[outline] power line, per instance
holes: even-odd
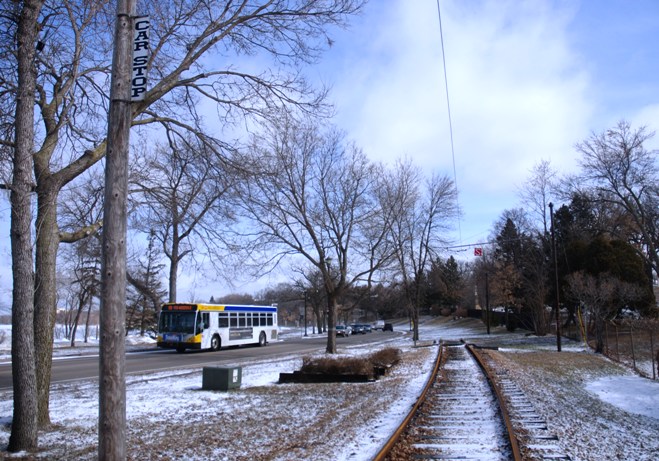
[[[453,168],[454,182],[457,194],[456,199],[458,203],[458,210],[460,209],[459,204],[459,193],[457,179],[454,144],[450,103],[447,73],[446,59],[445,54],[443,32],[440,4],[439,0],[437,0],[437,8],[439,24],[441,45],[445,88],[448,115],[452,160]],[[458,217],[458,223],[459,241],[462,241],[461,232],[461,222],[459,214]]]

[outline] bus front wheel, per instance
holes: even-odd
[[[265,332],[261,332],[259,338],[259,346],[262,347],[266,346],[267,343],[266,336]]]
[[[212,351],[216,351],[220,350],[221,346],[221,340],[219,336],[218,335],[214,335],[211,340],[211,349]]]

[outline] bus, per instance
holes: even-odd
[[[183,352],[187,349],[217,351],[224,347],[237,345],[256,344],[265,347],[270,340],[276,340],[278,336],[277,306],[227,305],[192,303],[166,303],[162,307],[159,317],[158,326],[157,347],[167,349],[174,349],[179,352]]]

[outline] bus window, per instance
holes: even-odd
[[[246,325],[246,314],[244,313],[239,313],[238,322],[239,322],[238,325],[240,327],[245,327]]]
[[[221,328],[228,328],[229,326],[229,314],[227,313],[219,313],[218,316],[218,327]]]
[[[238,322],[237,313],[230,313],[230,327],[234,328],[238,326]]]
[[[247,327],[251,327],[253,326],[252,321],[252,313],[247,313],[246,316],[246,325]]]
[[[268,313],[267,316],[267,326],[272,326],[273,324],[273,315],[272,313]]]
[[[162,312],[160,318],[159,331],[167,333],[167,332],[174,333],[193,333],[195,314],[194,312]]]

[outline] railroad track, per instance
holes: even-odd
[[[561,452],[555,436],[549,432],[546,422],[537,412],[530,401],[510,377],[490,365],[487,351],[461,344],[441,344],[435,368],[418,402],[396,432],[375,459],[394,461],[415,459],[438,460],[569,460],[570,458]]]

